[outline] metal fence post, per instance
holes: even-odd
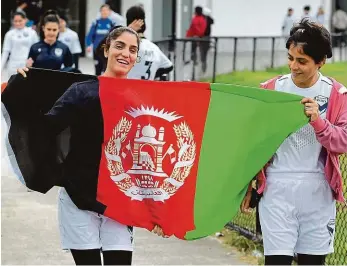
[[[256,49],[256,44],[257,38],[253,38],[253,48],[252,63],[252,70],[254,73],[255,69],[255,65]]]
[[[275,37],[272,37],[272,41],[271,52],[271,68],[274,68],[274,64],[275,50],[275,39],[276,41]]]
[[[212,82],[215,83],[216,78],[216,74],[217,58],[218,42],[218,37],[213,38],[215,39],[215,44],[214,55],[213,70],[213,75]]]
[[[233,59],[233,71],[237,70],[236,69],[236,63],[237,47],[238,39],[236,36],[234,39],[234,44]]]

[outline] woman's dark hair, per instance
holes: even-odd
[[[116,40],[122,33],[127,32],[132,34],[136,36],[138,48],[140,45],[140,39],[136,31],[129,27],[121,26],[115,26],[115,27],[111,29],[111,30],[106,38],[103,48],[107,51],[109,50],[110,46],[112,40]]]
[[[140,6],[138,5],[130,7],[127,11],[126,14],[127,25],[130,25],[133,21],[141,19],[145,22],[144,23],[141,28],[136,32],[140,33],[144,33],[146,29],[145,18],[145,12],[143,8]]]
[[[15,13],[14,11],[12,18],[14,19],[15,16],[20,16],[24,19],[28,18],[27,17],[25,13],[23,12],[16,11]]]
[[[289,51],[290,45],[298,46],[298,45],[302,46],[303,52],[314,60],[316,64],[320,63],[326,58],[332,58],[332,51],[331,38],[330,34],[327,29],[323,26],[319,24],[310,21],[306,17],[297,24],[293,26],[290,32],[290,36],[286,43],[286,47]]]
[[[57,23],[59,27],[59,16],[57,12],[58,11],[53,10],[49,10],[45,12],[40,21],[39,26],[39,35],[41,40],[44,40],[45,37],[44,34],[42,27],[46,25],[46,24],[50,22],[55,23]]]

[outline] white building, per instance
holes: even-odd
[[[177,37],[184,37],[194,12],[194,7],[198,5],[208,7],[212,12],[212,17],[216,20],[212,28],[212,36],[279,36],[281,33],[281,26],[285,15],[289,7],[293,8],[295,17],[299,19],[302,15],[304,5],[311,5],[311,16],[316,16],[317,11],[319,6],[323,6],[325,13],[325,25],[330,29],[330,19],[333,4],[335,0],[253,0],[176,0],[176,33]],[[147,26],[146,37],[152,40],[159,40],[171,34],[172,4],[173,0],[120,0],[121,14],[125,16],[126,11],[130,6],[141,3],[143,4],[146,12],[146,22]],[[97,12],[101,4],[105,2],[104,0],[87,0],[87,13],[86,26],[89,27]]]

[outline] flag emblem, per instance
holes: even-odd
[[[107,166],[111,178],[122,192],[133,200],[153,199],[155,201],[165,201],[175,194],[178,189],[183,185],[190,172],[195,160],[196,152],[196,146],[193,133],[187,123],[183,120],[183,116],[179,116],[172,112],[159,111],[158,109],[141,106],[140,108],[132,108],[124,113],[128,114],[121,118],[113,129],[113,133],[105,146],[104,150],[107,161]],[[153,124],[147,122],[153,120]]]

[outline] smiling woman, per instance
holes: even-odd
[[[140,40],[136,32],[130,28],[126,27],[117,27],[112,31],[111,31],[106,40],[106,43],[104,49],[104,55],[107,59],[107,63],[106,70],[104,74],[105,76],[121,78],[126,78],[127,73],[129,72],[136,62],[140,41]]]
[[[286,45],[288,52],[288,65],[291,73],[267,81],[262,84],[263,88],[295,94],[302,96],[303,111],[309,119],[309,123],[289,136],[280,146],[267,165],[258,175],[258,179],[260,186],[258,192],[263,194],[259,204],[259,215],[263,236],[265,260],[265,265],[291,265],[294,253],[298,253],[298,265],[324,265],[326,255],[334,252],[335,217],[336,213],[335,201],[345,202],[342,190],[342,178],[339,166],[338,155],[347,152],[347,90],[343,85],[332,79],[324,76],[320,73],[320,69],[324,66],[326,59],[332,57],[331,39],[328,31],[320,25],[304,19],[291,29]],[[252,187],[250,186],[241,207],[243,211],[247,211],[252,195]],[[282,117],[285,124],[286,117]]]
[[[101,265],[101,250],[103,258],[104,265],[128,265],[132,263],[133,240],[133,228],[117,222],[98,213],[104,213],[106,206],[95,206],[89,211],[80,209],[76,206],[88,206],[89,202],[87,198],[82,197],[74,185],[67,182],[59,193],[58,210],[59,226],[61,234],[62,249],[70,249],[76,265]],[[71,128],[70,149],[63,163],[64,173],[62,178],[72,178],[78,180],[97,180],[101,155],[104,133],[99,91],[99,80],[92,80],[73,84],[54,105],[50,111],[45,115],[44,122],[54,134],[58,134],[67,128]],[[129,27],[118,27],[111,31],[108,35],[104,50],[104,55],[108,60],[106,70],[103,75],[112,78],[125,78],[136,62],[140,40],[136,32]],[[83,193],[94,195],[96,193],[94,183],[91,187],[85,183],[79,185],[84,189]],[[26,77],[26,73],[30,69],[18,69],[19,73]],[[162,235],[161,228],[156,227],[154,233]]]

